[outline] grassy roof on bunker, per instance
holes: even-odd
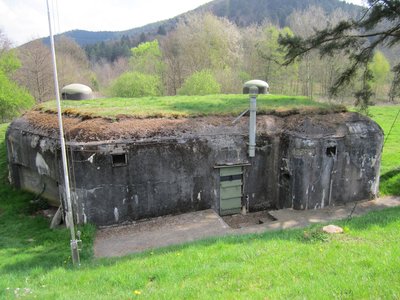
[[[239,94],[235,95],[217,94],[219,95],[195,96],[176,96],[154,97],[130,98],[106,98],[76,101],[68,100],[63,100],[61,105],[64,114],[71,116],[87,118],[108,118],[112,119],[127,118],[145,119],[148,118],[179,118],[213,116],[237,116],[249,107],[248,95]],[[275,95],[270,94],[266,95],[259,95],[257,99],[257,114],[286,115],[304,113],[325,113],[345,111],[345,108],[341,106],[333,106],[329,104],[313,101],[306,97],[300,96],[295,96]],[[34,110],[50,113],[56,113],[57,109],[55,101],[49,101],[38,105]]]

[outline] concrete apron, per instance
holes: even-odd
[[[349,216],[354,207],[355,203],[349,203],[345,205],[315,210],[299,210],[285,209],[268,212],[273,217],[260,219],[260,224],[249,224],[240,228],[232,228],[216,213],[212,209],[173,216],[165,216],[121,226],[101,228],[97,232],[94,247],[94,257],[107,257],[120,256],[166,246],[175,245],[211,237],[236,234],[260,233],[265,231],[304,227],[314,223],[326,223],[330,221],[343,219]],[[353,212],[353,216],[365,214],[370,211],[393,207],[400,206],[400,197],[389,196],[373,200],[358,202]],[[251,219],[252,213],[246,215]]]

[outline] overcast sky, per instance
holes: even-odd
[[[91,0],[49,0],[51,13],[53,14],[54,24],[54,33],[59,33],[75,29],[80,29],[94,31],[120,31],[142,26],[153,22],[170,18],[195,8],[211,0]],[[31,40],[49,35],[47,16],[46,0],[0,0],[0,28],[12,42],[16,45],[22,44]],[[346,0],[349,2],[360,4],[364,0]]]

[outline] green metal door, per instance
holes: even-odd
[[[242,167],[228,167],[220,169],[220,215],[228,215],[238,213],[240,213],[241,209],[242,191]]]

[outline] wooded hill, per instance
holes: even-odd
[[[310,7],[315,6],[322,8],[326,14],[331,14],[334,10],[341,9],[352,15],[357,15],[360,11],[362,7],[337,0],[248,0],[244,1],[240,0],[215,0],[204,5],[196,9],[195,12],[204,11],[208,11],[219,17],[225,17],[236,24],[237,26],[242,27],[254,24],[260,25],[262,23],[266,21],[274,25],[277,25],[281,27],[288,26],[287,19],[288,16],[295,11],[300,11],[305,10]]]
[[[362,7],[337,0],[227,0],[214,0],[193,10],[170,19],[148,24],[144,26],[123,31],[106,31],[96,32],[81,30],[73,30],[60,34],[71,38],[82,47],[84,47],[88,55],[90,60],[95,61],[102,59],[109,61],[113,61],[119,56],[129,53],[129,49],[137,45],[142,42],[152,40],[157,36],[164,35],[174,29],[179,21],[187,18],[192,14],[210,12],[216,16],[226,18],[240,27],[244,27],[254,24],[259,25],[266,22],[281,27],[288,26],[287,17],[295,11],[301,11],[313,6],[321,7],[326,14],[331,14],[334,10],[341,9],[350,15],[355,16],[361,11]],[[45,43],[49,43],[48,38],[46,38]]]

